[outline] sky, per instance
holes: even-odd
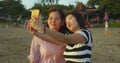
[[[76,4],[74,3],[78,1],[83,2],[83,4],[86,4],[88,0],[60,0],[59,3],[60,4],[67,5],[72,4]],[[25,8],[29,9],[30,8],[34,5],[34,3],[38,2],[38,0],[22,0],[22,4],[26,7]]]

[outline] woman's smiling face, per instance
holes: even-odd
[[[71,14],[69,14],[68,16],[67,14],[66,21],[66,25],[69,30],[73,32],[75,32],[79,27],[75,17]]]
[[[59,31],[61,26],[62,26],[63,22],[61,18],[59,13],[56,11],[52,12],[51,12],[48,19],[48,25],[51,30]]]

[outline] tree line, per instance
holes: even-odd
[[[0,16],[10,17],[14,19],[17,19],[21,14],[25,19],[29,19],[30,17],[30,10],[38,8],[36,9],[40,9],[40,10],[44,16],[45,15],[46,15],[47,10],[50,8],[56,7],[59,8],[63,9],[66,13],[67,12],[71,11],[74,7],[74,5],[64,6],[66,5],[60,5],[58,4],[59,0],[38,0],[41,2],[35,3],[35,4],[32,8],[28,9],[25,8],[23,4],[20,3],[23,1],[19,0],[0,0]],[[85,6],[86,10],[88,8],[96,8],[97,5],[98,7],[98,9],[102,12],[106,12],[104,11],[108,12],[109,15],[113,18],[120,18],[119,15],[120,17],[120,7],[119,9],[120,5],[120,0],[114,0],[116,1],[112,0],[89,0]]]

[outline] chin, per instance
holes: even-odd
[[[73,28],[68,29],[72,32],[75,32]]]
[[[72,32],[74,31],[72,29],[68,29]]]
[[[56,31],[58,30],[55,28],[50,29]]]

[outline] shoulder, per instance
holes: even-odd
[[[44,40],[41,39],[36,36],[34,36],[32,40],[32,44],[40,45],[40,44],[44,43]]]
[[[89,30],[80,30],[76,32],[80,34],[83,36],[84,36],[87,40],[90,33]]]

